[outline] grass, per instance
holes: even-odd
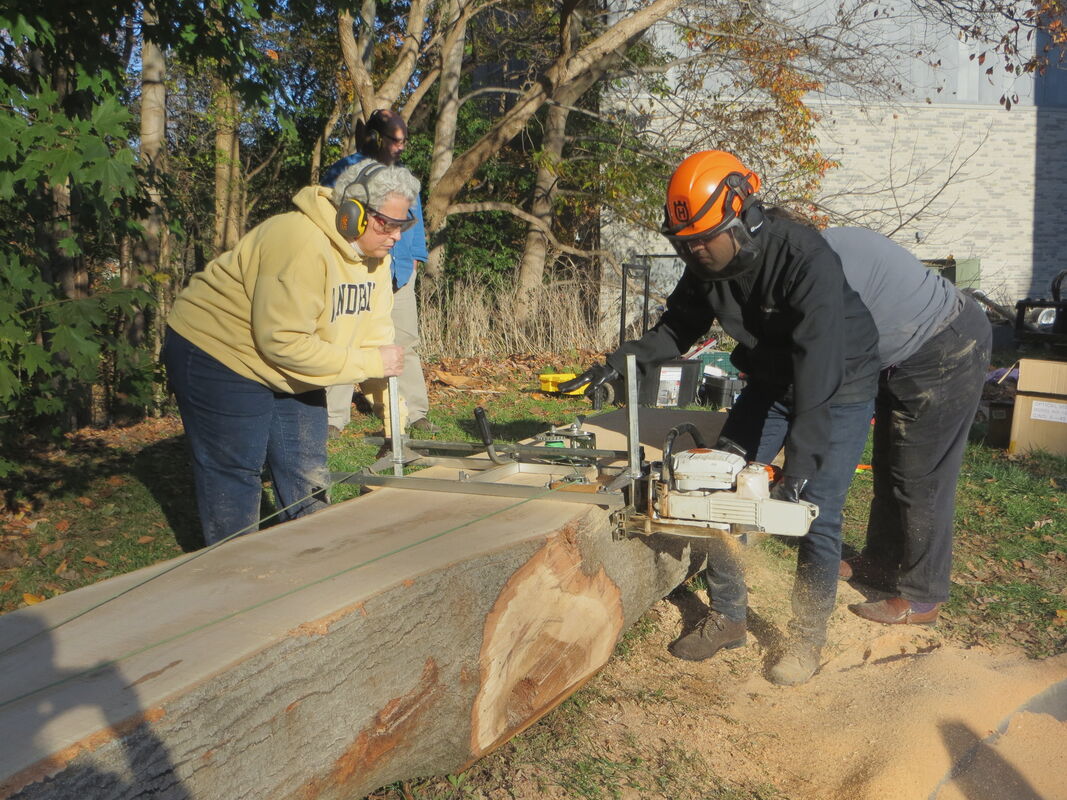
[[[4,490],[5,510],[0,517],[0,611],[7,612],[109,577],[179,555],[195,539],[198,525],[180,423],[167,417],[124,429],[77,432],[64,448],[28,452],[20,471]],[[978,441],[968,446],[958,492],[956,551],[951,599],[939,628],[946,640],[963,646],[1013,644],[1036,658],[1067,651],[1067,516],[1063,491],[1067,484],[1067,459],[1044,455],[1011,457]],[[572,798],[659,797],[702,797],[711,800],[771,800],[778,796],[772,788],[724,786],[700,755],[671,746],[618,737],[605,746],[589,709],[616,696],[669,713],[677,700],[668,693],[595,680],[530,729],[462,774],[387,786],[371,796],[379,800],[509,797],[516,784],[540,786],[547,795]],[[553,358],[513,357],[491,362],[477,358],[443,359],[427,366],[434,380],[430,418],[444,429],[436,438],[477,440],[473,409],[486,407],[495,436],[502,441],[518,441],[592,411],[585,399],[544,396],[536,391],[536,374],[545,371],[581,371],[596,355],[577,352]],[[379,430],[378,420],[357,417],[341,437],[328,443],[331,470],[354,471],[374,461],[378,448],[361,443],[360,436]],[[858,473],[845,510],[845,541],[861,545],[870,497],[870,473]],[[628,662],[645,639],[655,633],[655,620],[647,614],[623,636],[616,648],[616,660]],[[356,487],[338,486],[333,488],[334,501],[357,494]]]

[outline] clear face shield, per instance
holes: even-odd
[[[755,258],[759,253],[759,246],[749,229],[740,217],[734,217],[725,224],[702,236],[685,237],[667,236],[681,259],[694,273],[705,280],[728,280],[751,270]]]

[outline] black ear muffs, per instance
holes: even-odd
[[[344,198],[338,207],[335,219],[338,232],[347,239],[356,239],[363,235],[368,225],[369,181],[376,174],[382,170],[386,169],[385,165],[372,161],[345,189]],[[362,196],[350,196],[350,191]]]
[[[740,216],[746,228],[750,234],[754,234],[764,224],[766,217],[762,203],[752,194],[745,198]]]
[[[382,109],[378,109],[373,112],[367,121],[364,136],[362,150],[364,153],[368,153],[376,157],[383,145],[383,136],[388,125],[388,121],[385,114]]]

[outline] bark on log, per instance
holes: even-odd
[[[524,729],[572,693],[607,661],[619,637],[644,611],[702,565],[703,554],[687,540],[656,537],[614,540],[608,512],[599,507],[558,502],[382,489],[306,518],[236,540],[215,550],[121,576],[0,617],[0,798],[131,798],[148,794],[163,798],[353,798],[398,779],[457,771]],[[670,425],[693,415],[643,410],[642,432],[651,457]],[[623,415],[616,411],[599,418],[598,448],[623,448]],[[701,426],[713,441],[722,416],[701,413]]]

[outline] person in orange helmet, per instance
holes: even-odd
[[[835,599],[840,560],[842,506],[870,429],[879,368],[878,334],[868,310],[847,283],[838,257],[818,232],[794,221],[767,216],[759,199],[760,178],[731,153],[711,149],[689,156],[674,171],[667,188],[663,232],[686,266],[659,322],[638,340],[629,342],[559,389],[567,392],[585,385],[587,393],[622,376],[627,354],[635,354],[640,378],[653,365],[686,352],[716,321],[738,343],[730,359],[749,379],[730,411],[717,447],[734,449],[749,459],[769,464],[784,445],[785,459],[781,477],[771,489],[775,499],[816,503],[820,513],[799,545],[788,637],[768,676],[775,684],[794,685],[806,682],[818,668]],[[739,561],[711,555],[705,574],[711,598],[711,612],[692,630],[679,637],[669,648],[676,657],[698,661],[746,643],[747,590]]]

